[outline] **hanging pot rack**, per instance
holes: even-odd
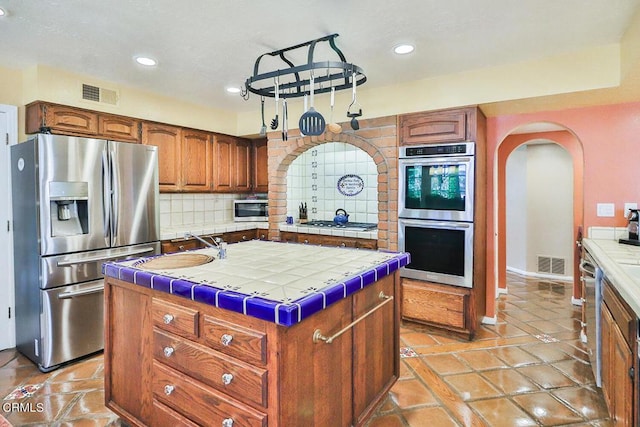
[[[246,80],[242,95],[245,100],[249,98],[249,93],[267,97],[275,97],[278,90],[279,97],[284,99],[301,97],[310,94],[310,85],[313,80],[315,94],[330,92],[332,87],[336,90],[351,89],[355,78],[356,86],[365,83],[367,79],[361,67],[347,61],[344,55],[336,45],[334,40],[339,34],[333,34],[293,46],[260,55],[255,61],[253,75]],[[324,42],[328,43],[330,47],[337,55],[340,60],[314,61],[314,52],[317,45]],[[260,62],[265,56],[278,57],[285,63],[287,67],[267,72],[259,73]],[[298,49],[307,48],[307,63],[296,65],[287,57],[288,53]]]

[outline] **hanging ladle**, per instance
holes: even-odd
[[[331,123],[327,124],[327,129],[331,132],[335,134],[338,134],[342,132],[342,127],[338,124],[333,122],[333,115],[335,100],[335,87],[331,87],[330,106],[330,112],[331,110],[330,117],[330,122]]]
[[[359,103],[357,103],[356,92],[356,73],[354,72],[352,76],[352,102],[349,106],[347,112],[347,116],[351,119],[350,123],[353,130],[359,130],[359,124],[357,118],[358,117],[362,116],[362,110],[363,109],[359,108],[357,113],[351,113],[352,107],[356,106],[360,107]]]

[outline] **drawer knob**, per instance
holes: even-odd
[[[169,396],[170,395],[171,395],[175,388],[175,386],[171,385],[165,385],[164,390],[165,395]]]
[[[232,427],[234,423],[233,419],[229,418],[222,420],[222,427]]]
[[[163,317],[163,321],[165,324],[169,324],[174,320],[174,316],[170,314],[165,314]]]
[[[222,381],[224,385],[228,385],[232,382],[233,378],[234,378],[232,374],[228,373],[226,373],[222,375]]]
[[[233,340],[233,336],[229,334],[223,334],[221,337],[221,343],[225,346],[229,346],[232,340]]]
[[[165,357],[170,357],[174,352],[175,351],[173,347],[167,346],[166,348],[165,346],[163,350]]]

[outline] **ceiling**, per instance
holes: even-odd
[[[241,86],[252,73],[255,60],[259,55],[334,33],[339,33],[336,43],[350,62],[362,67],[367,75],[369,88],[576,51],[593,46],[619,42],[639,4],[640,0],[404,0],[330,0],[228,1],[108,0],[50,0],[44,1],[0,0],[0,7],[8,12],[0,21],[0,39],[2,43],[0,66],[19,69],[41,64],[215,108],[241,112],[254,110],[257,106],[225,91],[226,86]],[[392,47],[403,42],[415,43],[416,50],[403,58],[393,54]],[[146,68],[135,63],[133,57],[142,54],[158,59],[158,66]],[[487,105],[487,111],[500,111],[507,104]],[[520,101],[513,101],[511,110],[526,109]]]

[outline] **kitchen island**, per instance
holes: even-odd
[[[409,263],[408,255],[358,249],[325,247],[253,240],[229,245],[226,259],[218,259],[216,249],[202,249],[175,255],[105,264],[105,404],[131,425],[173,426],[177,425],[250,426],[340,426],[363,425],[399,376],[399,268]],[[172,268],[184,261],[202,265]]]

